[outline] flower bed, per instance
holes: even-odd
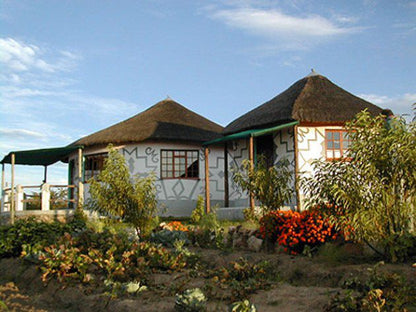
[[[260,236],[273,244],[277,244],[283,247],[285,252],[292,254],[303,253],[305,246],[313,247],[318,246],[326,242],[334,240],[339,236],[339,232],[317,211],[305,211],[301,212],[287,211],[273,211],[264,216],[260,221]]]

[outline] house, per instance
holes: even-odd
[[[220,137],[223,127],[193,112],[168,97],[148,109],[128,119],[102,130],[82,138],[71,144],[70,146],[83,146],[83,162],[84,166],[82,178],[85,199],[89,197],[87,181],[99,173],[104,164],[104,160],[107,155],[107,147],[110,143],[124,155],[131,175],[147,176],[152,173],[156,175],[156,182],[157,198],[162,214],[173,216],[189,216],[191,212],[196,206],[198,195],[203,195],[204,189],[204,182],[205,154],[201,143]],[[220,202],[224,199],[222,184],[223,152],[222,148],[213,147],[209,154],[209,161],[212,165],[209,169],[211,183],[216,185],[211,191],[211,199],[213,203]],[[79,180],[77,173],[78,155],[75,151],[69,157],[70,184],[78,185]]]
[[[4,164],[15,164],[40,165],[45,167],[45,182],[47,177],[46,170],[47,166],[60,160],[68,163],[70,198],[73,204],[89,197],[87,181],[99,173],[103,166],[108,144],[112,145],[124,155],[131,174],[145,176],[152,173],[156,175],[157,198],[164,215],[175,216],[189,216],[196,205],[198,195],[205,195],[207,210],[214,204],[222,207],[223,216],[233,217],[241,215],[242,208],[254,207],[255,201],[232,181],[232,170],[239,170],[244,159],[249,159],[254,164],[258,155],[263,155],[271,166],[283,158],[290,160],[294,180],[292,200],[287,205],[293,209],[301,209],[304,200],[300,184],[301,177],[313,174],[312,162],[317,159],[333,160],[342,157],[348,148],[349,141],[344,128],[346,122],[352,119],[359,112],[366,109],[373,115],[382,114],[382,109],[344,90],[323,76],[313,72],[301,79],[272,99],[236,119],[224,128],[217,124],[191,111],[169,98],[126,120],[80,139],[65,147],[9,153],[2,161],[4,173]],[[5,188],[3,175],[2,186],[3,191],[2,212],[24,210],[23,187],[15,187],[12,180],[11,187]],[[42,187],[42,198],[48,211],[49,185],[44,183]]]
[[[366,109],[373,115],[382,114],[382,109],[346,91],[312,70],[312,73],[296,82],[286,90],[270,100],[236,119],[226,126],[223,132],[223,137],[205,143],[205,146],[217,146],[221,144],[226,148],[228,156],[227,167],[225,171],[239,168],[243,159],[249,159],[254,163],[258,155],[263,155],[269,164],[275,164],[283,158],[289,159],[293,174],[293,199],[288,204],[292,209],[296,208],[301,209],[304,197],[300,185],[301,177],[313,174],[312,162],[317,159],[335,160],[342,157],[348,148],[349,142],[347,134],[344,128],[346,122],[353,119],[358,112]],[[254,200],[247,194],[241,191],[230,178],[229,184],[228,199],[230,206],[255,206]]]

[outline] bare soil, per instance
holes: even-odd
[[[103,294],[103,290],[77,284],[71,285],[63,285],[53,280],[47,284],[43,284],[40,278],[41,273],[35,265],[26,263],[20,259],[1,259],[0,264],[0,299],[7,307],[4,311],[60,311],[174,311],[175,293],[191,288],[202,287],[206,284],[207,280],[185,271],[171,274],[153,274],[148,282],[149,290],[142,292],[135,297],[127,297],[112,299]],[[342,290],[340,286],[344,280],[352,275],[359,276],[375,263],[345,264],[333,264],[318,258],[309,258],[300,256],[292,257],[284,254],[254,253],[245,251],[227,252],[205,249],[194,249],[202,256],[201,261],[207,264],[210,269],[219,268],[242,257],[254,263],[264,260],[270,261],[277,270],[279,278],[269,289],[258,291],[250,296],[250,301],[256,305],[258,311],[323,311],[331,296]],[[407,278],[410,282],[416,283],[416,269],[409,264],[383,265],[383,270],[399,273]],[[221,290],[217,289],[217,299],[208,302],[208,311],[227,311],[229,302],[221,299]],[[2,306],[0,301],[0,311],[2,311]],[[228,294],[224,293],[224,299]]]

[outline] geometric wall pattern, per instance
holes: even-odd
[[[143,142],[145,143],[132,144],[118,147],[120,152],[125,158],[130,174],[144,177],[153,173],[156,177],[155,185],[157,193],[157,200],[163,206],[166,215],[188,215],[195,207],[198,195],[204,195],[205,185],[205,160],[204,151],[201,145],[194,144],[161,143],[155,142],[151,143]],[[160,157],[162,149],[185,150],[199,150],[199,179],[160,179],[161,158]],[[223,148],[210,147],[209,160],[209,170],[211,199],[214,201],[224,200],[224,155]],[[105,152],[105,149],[98,150],[89,148],[84,150],[84,155],[88,155]],[[89,198],[89,185],[85,183],[85,198]],[[72,155],[75,162],[77,165],[76,155]]]
[[[343,129],[339,126],[327,126],[325,127],[298,127],[298,134],[297,138],[298,144],[298,164],[299,172],[301,177],[309,177],[313,176],[314,172],[312,164],[316,159],[325,160],[325,129]],[[300,200],[303,201],[302,187],[300,189]]]

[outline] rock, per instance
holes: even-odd
[[[236,237],[238,238],[233,239],[233,248],[243,248],[245,247],[244,240],[244,239],[240,237]]]
[[[248,249],[252,251],[259,252],[262,246],[263,242],[263,240],[258,238],[254,236],[250,236],[247,241],[247,243]]]

